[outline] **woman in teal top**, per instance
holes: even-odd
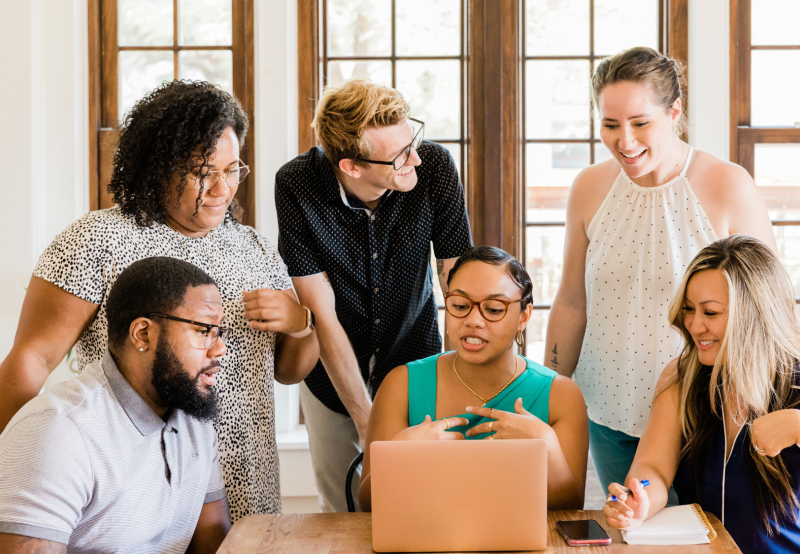
[[[588,447],[588,423],[583,395],[571,380],[515,353],[513,345],[524,346],[523,332],[532,314],[530,277],[518,259],[497,248],[483,246],[470,249],[456,261],[447,281],[449,290],[445,295],[447,335],[455,350],[396,367],[384,380],[375,398],[370,416],[358,501],[363,511],[371,511],[369,445],[372,441],[401,440],[544,439],[548,445],[548,508],[581,509],[583,505]]]

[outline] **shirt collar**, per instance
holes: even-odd
[[[353,209],[360,209],[366,211],[369,216],[371,216],[373,212],[361,200],[354,196],[347,194],[338,178],[337,183],[339,187],[340,196],[343,203],[346,207]],[[394,191],[388,190],[381,196],[381,201],[389,197]]]
[[[142,435],[149,435],[163,429],[166,425],[163,419],[157,415],[121,373],[109,351],[107,350],[102,362],[104,372],[110,387],[118,401],[134,425]],[[175,420],[177,410],[173,410],[168,419],[170,427],[177,428]]]

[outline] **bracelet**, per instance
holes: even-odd
[[[306,313],[306,325],[304,329],[298,332],[294,333],[289,333],[288,335],[294,338],[303,338],[309,335],[314,331],[315,327],[315,318],[313,313],[308,307],[302,306]]]

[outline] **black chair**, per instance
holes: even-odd
[[[346,501],[348,509],[348,512],[352,513],[356,511],[352,491],[352,478],[363,459],[364,454],[361,451],[355,458],[351,464],[346,475],[345,488]]]

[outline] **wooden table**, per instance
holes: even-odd
[[[364,513],[348,514],[299,514],[250,516],[237,521],[219,549],[218,554],[262,554],[278,552],[285,553],[319,554],[372,553],[371,530],[371,515]],[[741,553],[730,536],[716,517],[706,511],[707,516],[719,536],[710,544],[687,546],[634,546],[623,543],[619,532],[606,526],[601,511],[548,511],[548,549],[537,552],[572,554],[595,552],[641,554],[649,553],[660,554],[674,553],[683,554],[701,554]],[[569,547],[555,527],[556,520],[595,519],[603,526],[614,540],[610,546],[588,547]]]

